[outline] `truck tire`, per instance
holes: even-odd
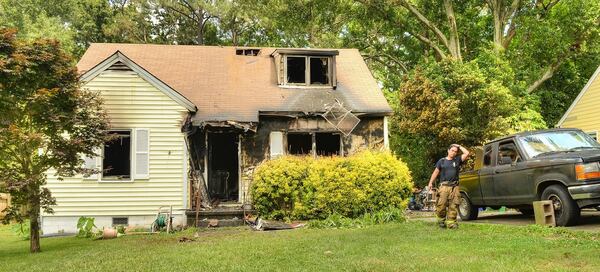
[[[577,204],[571,197],[563,186],[559,185],[551,185],[544,190],[542,194],[542,200],[551,200],[553,203],[555,211],[555,218],[557,226],[570,226],[576,224],[580,216],[580,210]]]
[[[458,209],[459,215],[462,220],[467,221],[473,220],[477,219],[479,210],[479,207],[473,205],[469,198],[463,193],[461,193],[461,198],[460,203]]]

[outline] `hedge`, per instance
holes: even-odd
[[[265,162],[258,167],[255,173],[251,191],[254,207],[260,216],[271,219],[295,220],[322,219],[334,214],[338,214],[345,217],[353,218],[390,208],[405,208],[413,186],[410,172],[406,164],[388,152],[364,151],[348,157],[324,157],[315,159],[311,157],[286,156]]]

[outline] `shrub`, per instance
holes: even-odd
[[[388,152],[377,152],[365,151],[348,157],[330,157],[314,159],[310,157],[301,157],[287,156],[266,162],[258,167],[251,189],[254,206],[258,213],[266,218],[291,220],[296,219],[323,219],[336,214],[342,217],[356,218],[365,214],[379,211],[389,208],[404,208],[412,188],[412,182],[409,170],[405,163],[397,159]]]

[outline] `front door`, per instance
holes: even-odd
[[[208,166],[208,191],[212,202],[238,202],[239,188],[239,171],[238,148],[238,134],[234,133],[212,133],[208,132],[208,158],[207,162]]]

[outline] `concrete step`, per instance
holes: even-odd
[[[200,210],[198,216],[198,227],[205,227],[209,225],[216,227],[227,226],[239,226],[244,224],[244,210],[238,207],[218,207],[212,209],[204,210]],[[187,219],[188,226],[193,226],[195,222],[196,212],[192,210],[186,211]],[[253,210],[245,210],[246,214],[250,214],[254,212]]]

